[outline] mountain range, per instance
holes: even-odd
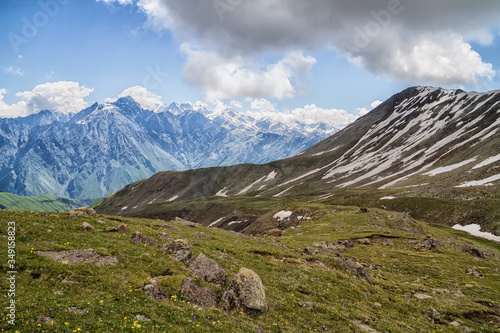
[[[75,114],[64,114],[45,110],[27,117],[0,119],[0,190],[20,195],[27,196],[51,194],[73,198],[100,198],[118,190],[127,184],[149,177],[160,171],[170,170],[174,171],[242,163],[264,163],[291,156],[319,142],[337,131],[335,126],[325,123],[285,123],[266,118],[256,119],[230,109],[210,111],[205,108],[196,108],[189,103],[180,104],[176,103],[147,111],[131,97],[123,97],[112,103],[96,104]]]
[[[244,196],[269,198],[305,196],[322,199],[333,197],[340,191],[347,189],[365,189],[383,191],[400,191],[411,192],[418,196],[424,196],[437,189],[448,188],[447,192],[440,191],[442,200],[458,196],[466,203],[476,195],[456,194],[461,190],[479,187],[483,189],[494,188],[500,179],[500,91],[480,93],[429,87],[412,87],[394,95],[369,113],[325,140],[293,157],[260,165],[247,164],[179,172],[161,172],[146,180],[130,184],[100,204],[97,209],[105,213],[135,216],[150,216],[153,210],[158,218],[168,212],[171,203],[214,197],[240,197]],[[455,221],[474,221],[474,217],[458,216]],[[490,214],[489,219],[499,214],[484,208],[484,214]],[[500,226],[497,219],[496,226],[488,229],[500,232]]]

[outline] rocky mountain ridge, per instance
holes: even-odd
[[[189,103],[179,104],[175,103],[152,110],[146,110],[130,97],[123,97],[112,103],[96,104],[76,114],[62,114],[45,110],[24,118],[0,119],[0,188],[4,191],[26,196],[53,194],[74,198],[98,198],[118,190],[129,183],[149,177],[160,171],[179,170],[244,163],[264,163],[293,155],[313,145],[337,131],[336,127],[326,124],[283,123],[267,119],[255,119],[229,109],[212,111],[202,108],[195,108]]]
[[[481,93],[426,87],[412,87],[394,95],[371,112],[332,136],[294,157],[261,165],[244,164],[221,168],[198,169],[181,172],[169,172],[159,173],[147,180],[131,184],[107,199],[98,207],[102,212],[135,216],[141,216],[154,208],[158,212],[169,210],[167,204],[210,197],[235,197],[244,196],[276,198],[290,196],[306,196],[325,199],[334,196],[337,191],[348,188],[356,188],[377,190],[435,188],[465,189],[469,187],[494,188],[500,178],[500,91]]]

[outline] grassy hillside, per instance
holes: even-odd
[[[37,211],[55,211],[57,212],[68,211],[75,208],[86,206],[92,202],[92,200],[87,200],[69,199],[52,195],[45,195],[33,197],[26,197],[4,192],[0,192],[0,209],[24,210]]]
[[[282,202],[292,202],[300,197],[303,201],[321,202],[331,205],[356,206],[374,208],[380,208],[385,207],[389,210],[407,212],[414,218],[430,223],[437,223],[449,226],[457,224],[465,225],[475,223],[481,225],[483,231],[491,232],[500,235],[500,190],[498,186],[471,188],[435,188],[431,186],[423,186],[416,188],[388,190],[348,189],[336,189],[329,191],[320,191],[306,183],[289,190],[284,196],[277,198],[236,196],[237,197],[205,197],[194,200],[169,202],[161,198],[155,190],[148,190],[157,200],[150,199],[144,200],[145,195],[125,189],[116,193],[93,204],[97,211],[106,214],[118,214],[123,216],[167,219],[172,219],[177,216],[189,219],[195,219],[206,226],[223,216],[232,215],[239,216],[252,213],[258,217],[262,216],[269,207]],[[380,200],[385,197],[393,198],[390,200]],[[133,187],[140,183],[135,183],[128,186]],[[142,199],[146,204],[137,203]]]
[[[260,210],[269,220],[279,211],[307,212],[310,219],[298,219],[301,223],[284,231],[283,237],[276,238],[267,236],[243,238],[223,230],[214,228],[193,228],[161,220],[129,218],[114,216],[79,216],[76,220],[68,218],[68,213],[0,212],[0,247],[3,271],[7,271],[7,221],[16,221],[16,291],[18,332],[29,332],[197,332],[362,332],[370,328],[379,332],[463,332],[467,328],[476,332],[497,332],[500,328],[500,244],[480,239],[446,227],[430,225],[412,219],[407,214],[375,209],[362,213],[357,207],[295,201],[255,202],[247,203],[251,209]],[[216,261],[227,271],[229,280],[242,266],[251,269],[259,275],[264,284],[269,310],[260,316],[251,316],[232,310],[201,308],[184,300],[180,293],[181,283],[190,273],[186,265],[173,259],[157,247],[133,244],[129,239],[135,231],[154,238],[161,244],[167,241],[158,239],[159,233],[167,233],[175,239],[185,239],[193,246],[193,256],[202,253]],[[121,265],[97,267],[91,264],[62,264],[37,255],[37,251],[54,251],[91,248],[104,256],[117,256]],[[319,242],[333,242],[348,239],[353,241],[354,248],[342,250],[343,255],[358,263],[371,277],[372,284],[348,272],[338,261],[338,251],[321,249],[313,244]],[[141,288],[149,279],[163,275],[160,283],[167,295],[166,299],[154,303]],[[427,236],[441,241],[442,250],[420,251],[414,247]],[[105,227],[115,227],[122,222],[128,225],[127,234],[104,232]],[[218,287],[198,280],[198,285],[211,287],[220,298],[222,292]],[[85,220],[96,229],[85,232],[78,228]],[[466,274],[466,268],[476,267],[483,277]],[[10,329],[5,316],[1,316],[0,329]],[[483,259],[471,254],[471,247],[485,254]],[[304,254],[305,246],[318,250],[318,254]],[[51,321],[42,324],[36,320],[40,316],[50,317]],[[301,302],[317,302],[316,306],[311,308],[301,306]],[[205,232],[211,239],[194,237],[196,232]],[[7,280],[0,279],[1,290],[8,289]],[[367,238],[370,244],[360,245],[357,240]],[[428,295],[427,299],[417,299],[418,294]],[[384,245],[389,239],[394,245]],[[138,314],[150,320],[140,320]]]

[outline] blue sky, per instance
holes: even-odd
[[[262,115],[306,109],[314,116],[316,110],[322,114],[331,109],[332,116],[326,120],[342,124],[370,110],[374,101],[383,100],[409,86],[428,85],[483,91],[500,89],[500,36],[500,2],[492,0],[455,2],[451,0],[420,1],[402,0],[317,0],[313,2],[298,0],[187,0],[183,1],[167,0],[39,0],[1,0],[0,8],[0,116],[9,117],[34,113],[45,107],[62,112],[75,112],[91,103],[112,100],[127,93],[151,108],[157,103],[198,102],[211,108],[228,105],[243,112]]]

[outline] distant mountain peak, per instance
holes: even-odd
[[[273,128],[260,127],[255,120],[232,110],[215,113],[203,107],[198,108],[188,103],[175,103],[152,110],[147,110],[131,97],[127,95],[113,102],[101,104],[96,103],[74,115],[65,115],[47,111],[25,118],[0,119],[0,189],[22,195],[54,194],[76,198],[98,198],[115,191],[129,183],[149,177],[159,171],[189,169],[243,163],[263,163],[291,156],[319,142],[328,135],[325,131],[316,131],[307,124],[298,129],[290,124],[276,124]],[[36,124],[44,126],[35,129]]]

